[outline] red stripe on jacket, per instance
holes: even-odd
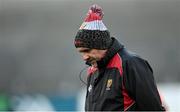
[[[120,73],[120,76],[123,76],[123,73],[122,60],[119,54],[117,53],[110,61],[107,67],[110,68],[114,67],[113,68],[115,67],[116,69],[117,67]],[[132,104],[133,106],[134,100],[130,98],[128,94],[126,89],[125,88],[123,82],[122,84],[122,88],[123,88],[122,92],[124,99],[124,110],[127,110]]]

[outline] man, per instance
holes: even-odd
[[[110,37],[110,34],[106,27],[102,22],[103,14],[101,7],[97,5],[90,6],[90,8],[84,21],[76,35],[75,40],[75,46],[82,56],[83,60],[90,66],[88,70],[87,88],[87,92],[85,106],[85,111],[107,111],[105,110],[114,111],[121,110],[125,111],[140,110],[163,111],[165,110],[162,105],[160,97],[154,80],[152,68],[150,66],[147,61],[134,54],[130,53],[125,49],[123,45],[118,42],[114,37]]]

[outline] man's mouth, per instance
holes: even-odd
[[[90,59],[86,61],[86,64],[91,65],[97,61],[94,59]]]

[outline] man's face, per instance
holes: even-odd
[[[80,52],[80,53],[84,61],[91,63],[92,65],[103,58],[107,50],[103,50],[93,49],[81,47],[76,49]]]

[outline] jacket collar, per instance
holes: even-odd
[[[118,42],[118,40],[113,37],[112,38],[112,43],[111,47],[107,50],[106,55],[103,57],[105,58],[103,58],[99,61],[97,62],[99,70],[101,68],[107,67],[106,66],[111,58],[120,50],[123,48],[124,48],[124,46]]]

